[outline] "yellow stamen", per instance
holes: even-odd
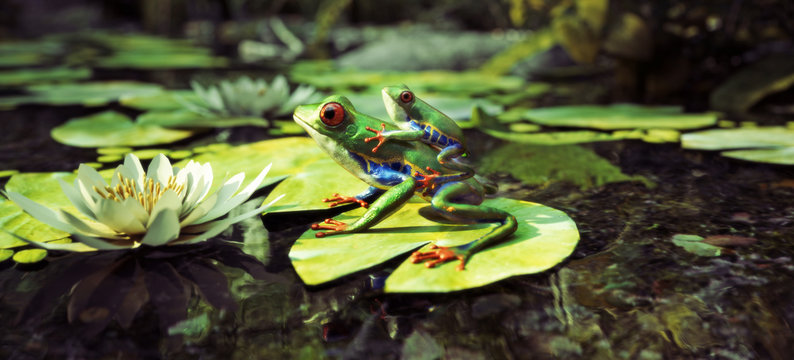
[[[130,178],[126,178],[119,173],[116,174],[120,182],[114,187],[106,186],[102,190],[94,185],[93,190],[103,198],[121,202],[128,198],[132,198],[138,201],[147,212],[151,212],[155,205],[167,190],[173,190],[178,196],[186,189],[186,184],[180,184],[175,176],[170,176],[165,183],[156,182],[151,178],[144,178],[143,188],[138,190],[137,182]]]

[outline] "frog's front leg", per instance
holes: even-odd
[[[378,144],[372,149],[372,153],[376,153],[380,146],[384,144],[386,140],[394,139],[395,140],[402,140],[409,141],[418,140],[422,138],[424,131],[420,129],[408,130],[395,130],[385,131],[385,123],[381,123],[381,129],[379,130],[367,126],[366,129],[376,134],[372,137],[366,138],[363,140],[367,143],[373,140],[378,140]]]
[[[431,268],[441,263],[454,260],[460,260],[457,270],[463,270],[467,260],[477,252],[496,243],[500,242],[516,231],[517,227],[517,222],[514,216],[500,209],[480,205],[483,199],[482,194],[475,192],[466,182],[452,182],[444,185],[436,192],[431,202],[432,209],[445,218],[458,223],[498,223],[499,225],[488,233],[477,239],[466,244],[450,247],[434,246],[430,252],[414,252],[411,257],[412,262],[417,263],[424,262],[426,267]]]
[[[332,219],[327,219],[322,223],[312,225],[312,229],[317,230],[332,230],[329,232],[316,232],[315,237],[323,237],[333,235],[358,232],[366,230],[375,225],[396,211],[401,207],[413,196],[416,185],[416,181],[411,177],[405,177],[404,181],[394,186],[388,190],[374,202],[370,205],[366,213],[352,223],[348,224]]]
[[[362,207],[367,208],[370,204],[364,199],[368,199],[381,194],[385,191],[375,187],[370,186],[368,189],[362,192],[355,196],[343,196],[338,193],[334,193],[331,198],[325,198],[321,200],[324,202],[330,202],[329,207],[337,206],[343,204],[354,203],[358,203]]]

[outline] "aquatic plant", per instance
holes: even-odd
[[[136,155],[128,154],[123,164],[116,169],[109,185],[96,170],[84,164],[80,165],[73,187],[60,179],[61,187],[65,195],[83,216],[74,215],[61,209],[53,210],[31,200],[19,193],[8,191],[6,196],[34,218],[57,229],[70,233],[72,237],[88,247],[76,247],[71,244],[48,244],[30,240],[26,241],[47,249],[81,251],[97,249],[108,250],[134,248],[144,245],[154,246],[197,243],[214,237],[230,225],[262,212],[277,200],[235,217],[223,220],[216,220],[247,200],[262,182],[270,167],[265,167],[253,181],[241,191],[237,192],[245,177],[244,173],[235,174],[214,193],[208,196],[213,178],[210,163],[200,164],[191,160],[181,169],[172,167],[167,157],[161,154],[154,158],[145,172]]]
[[[234,81],[225,80],[216,85],[211,85],[205,88],[196,81],[191,81],[191,86],[200,99],[200,103],[191,102],[186,100],[182,102],[187,108],[202,115],[213,116],[250,116],[259,117],[267,115],[274,116],[290,115],[297,105],[312,102],[319,99],[319,95],[312,86],[301,85],[291,93],[285,77],[278,74],[269,85],[264,79],[252,79],[246,75]]]

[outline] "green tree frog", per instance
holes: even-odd
[[[446,261],[459,260],[458,270],[463,270],[466,261],[475,253],[504,239],[516,231],[517,223],[514,216],[500,209],[480,205],[484,199],[484,186],[470,175],[462,174],[438,162],[438,151],[420,141],[391,141],[377,144],[377,151],[373,152],[374,145],[367,140],[371,134],[369,128],[380,125],[386,131],[399,130],[396,126],[357,112],[348,99],[342,96],[329,96],[321,104],[305,105],[296,108],[293,117],[330,156],[344,168],[371,186],[369,190],[355,197],[343,197],[335,194],[336,198],[324,200],[340,203],[361,202],[364,197],[379,192],[384,193],[369,206],[365,214],[349,224],[330,219],[311,227],[316,230],[327,230],[316,233],[317,237],[365,231],[378,223],[401,207],[415,194],[430,202],[433,211],[444,218],[457,223],[495,223],[500,224],[483,236],[469,243],[454,247],[434,247],[433,251],[412,253],[412,261],[416,263],[424,262],[428,269]]]

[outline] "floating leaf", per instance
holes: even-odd
[[[36,263],[46,258],[47,254],[47,250],[41,249],[26,249],[16,252],[13,256],[13,260],[18,263],[27,264],[32,263]]]
[[[194,131],[167,129],[152,125],[143,125],[135,123],[125,115],[114,111],[106,111],[85,117],[72,119],[64,124],[54,128],[51,132],[52,137],[59,142],[69,145],[79,147],[135,146],[145,146],[170,143],[184,139],[193,135]]]
[[[247,126],[259,126],[264,127],[269,125],[268,121],[260,117],[236,117],[206,116],[186,110],[179,111],[152,111],[139,115],[136,122],[141,125],[148,125],[172,128],[182,128],[186,129],[193,128],[207,128],[224,127]]]
[[[682,147],[686,149],[713,150],[753,148],[788,147],[794,146],[794,129],[790,129],[785,127],[761,127],[757,128],[744,128],[708,130],[684,134],[681,138]]]
[[[72,68],[61,67],[57,68],[43,68],[17,69],[6,71],[0,71],[0,86],[17,86],[34,84],[38,83],[59,82],[73,81],[87,79],[91,77],[91,70],[87,68]]]
[[[520,226],[517,232],[503,243],[484,250],[474,255],[468,262],[463,273],[455,270],[457,264],[453,262],[429,269],[406,260],[386,282],[386,292],[446,292],[481,286],[510,276],[540,272],[561,261],[572,252],[579,238],[575,223],[562,212],[537,204],[507,199],[486,200],[485,205],[504,209],[517,217]],[[314,237],[315,230],[306,231],[296,242],[290,252],[290,257],[296,271],[304,282],[310,285],[320,284],[362,270],[375,266],[431,242],[436,242],[440,245],[455,245],[469,242],[490,231],[492,226],[488,224],[467,225],[451,224],[440,224],[427,219],[419,214],[419,208],[427,207],[427,203],[409,203],[374,228],[362,233],[338,235],[320,239]],[[360,208],[336,218],[345,221],[363,213],[364,209]]]
[[[10,258],[14,255],[14,251],[9,249],[0,249],[0,262],[4,261]]]
[[[700,256],[712,257],[721,255],[724,250],[723,248],[703,242],[704,238],[696,235],[681,234],[677,234],[672,238],[672,242],[677,246],[681,247],[688,252]]]
[[[380,91],[381,87],[402,84],[409,85],[413,91],[421,91],[445,93],[454,93],[463,95],[484,94],[490,94],[494,92],[512,92],[517,91],[523,87],[524,83],[523,79],[516,77],[499,76],[470,71],[463,72],[441,71],[407,72],[362,72],[346,70],[317,71],[313,64],[298,63],[290,70],[290,76],[294,81],[313,85],[318,88],[340,90],[355,88],[367,88],[373,91]]]
[[[717,114],[712,113],[690,114],[681,113],[681,108],[676,106],[668,106],[648,107],[631,104],[616,104],[608,106],[588,105],[561,106],[531,109],[526,112],[525,116],[532,121],[547,126],[574,127],[584,127],[605,130],[628,129],[695,129],[714,125],[717,120]]]
[[[12,233],[20,237],[41,242],[47,242],[68,237],[68,233],[52,228],[31,217],[15,204],[3,198],[0,202],[0,228],[5,231],[0,231],[0,248],[10,248],[22,246],[28,244],[6,232]],[[16,192],[51,208],[65,208],[76,211],[63,193],[58,182],[59,178],[69,183],[74,180],[75,174],[69,173],[27,173],[11,176],[4,190]]]
[[[521,144],[507,144],[484,155],[480,161],[479,172],[484,175],[503,172],[507,172],[527,185],[539,185],[560,181],[572,183],[584,189],[609,183],[625,181],[642,181],[648,186],[653,186],[650,181],[641,176],[630,176],[622,173],[620,169],[594,153],[590,150],[575,145],[553,146],[536,146]]]
[[[183,101],[191,101],[195,102],[199,101],[199,97],[191,90],[172,90],[170,91],[163,91],[151,94],[129,95],[122,96],[119,101],[122,105],[136,109],[147,111],[165,111],[180,110],[184,108]]]
[[[768,95],[788,89],[794,84],[794,56],[786,54],[772,56],[757,62],[743,69],[732,76],[712,93],[710,99],[711,106],[715,109],[723,111],[745,112],[762,99]]]
[[[794,147],[782,147],[784,148],[764,149],[740,150],[728,151],[722,152],[721,155],[726,157],[748,161],[785,165],[794,165]]]
[[[161,87],[157,85],[130,81],[108,81],[104,82],[96,82],[61,84],[45,84],[28,86],[25,89],[29,94],[12,96],[0,96],[0,108],[12,108],[19,105],[28,104],[61,105],[67,105],[78,104],[88,106],[100,106],[117,100],[123,96],[133,94],[151,94],[161,91]]]
[[[205,68],[225,67],[228,63],[228,60],[222,57],[217,57],[201,53],[145,53],[134,51],[125,51],[115,53],[110,56],[101,58],[96,64],[98,67],[107,68],[146,69]]]

